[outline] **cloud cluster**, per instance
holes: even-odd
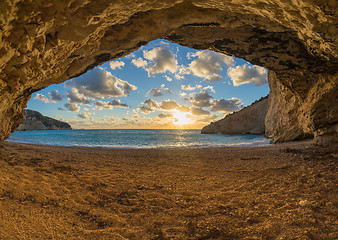
[[[122,61],[111,61],[109,64],[111,69],[113,70],[117,69],[121,69],[124,65],[125,67],[125,63]]]
[[[172,73],[176,72],[178,67],[178,63],[176,59],[176,57],[170,49],[166,46],[161,46],[163,47],[157,47],[150,50],[144,50],[143,52],[144,60],[143,58],[133,59],[132,62],[135,66],[139,68],[143,68],[147,71],[149,76],[156,74],[163,73],[167,72],[168,71]],[[173,80],[169,77],[165,76],[168,81],[169,81]]]
[[[241,100],[237,98],[226,99],[222,99],[216,100],[211,98],[214,98],[206,91],[202,90],[201,92],[196,94],[192,97],[190,97],[190,101],[192,105],[197,108],[192,108],[194,112],[198,114],[202,113],[201,108],[207,107],[206,108],[211,108],[211,111],[218,112],[232,112],[240,109],[243,107],[243,103],[241,103]],[[206,115],[208,114],[203,114]]]
[[[128,108],[129,108],[128,104],[124,103],[122,103],[118,98],[117,100],[113,100],[109,102],[98,101],[94,104],[97,106],[97,109],[113,109],[113,107]]]
[[[80,108],[77,104],[71,103],[67,103],[64,105],[68,111],[73,112],[77,112],[81,109]]]
[[[220,74],[222,70],[224,69],[220,66],[225,65],[229,66],[234,64],[234,59],[231,57],[223,54],[210,51],[206,50],[202,51],[199,51],[195,53],[191,53],[187,56],[194,57],[198,57],[190,63],[189,68],[190,72],[194,75],[199,77],[204,78],[204,81],[211,82],[217,82],[222,80],[222,78]]]
[[[51,103],[52,102],[62,101],[63,99],[62,94],[57,90],[55,90],[48,93]]]
[[[101,68],[96,68],[81,76],[71,80],[65,83],[65,87],[71,87],[77,90],[78,93],[86,97],[97,98],[102,98],[117,97],[128,96],[131,90],[137,90],[137,87],[129,83],[114,76],[109,72],[104,70]]]
[[[200,93],[194,94],[196,95],[190,98],[190,102],[191,102],[193,106],[202,108],[203,107],[210,107],[211,105],[210,101],[213,97],[206,91],[201,91]]]
[[[91,113],[85,112],[86,113],[81,113],[77,114],[79,118],[86,119],[88,119],[92,121],[94,119],[88,115],[92,114]]]
[[[251,66],[247,64],[243,64],[245,65],[229,68],[227,73],[229,77],[230,77],[232,81],[234,86],[238,86],[246,83],[250,83],[254,84],[258,86],[265,84],[268,82],[267,75],[267,70],[264,68],[259,66],[253,65]]]
[[[154,112],[158,107],[159,109],[159,106],[156,101],[155,101],[152,99],[148,99],[146,100],[141,104],[143,104],[142,106],[138,106],[138,110],[139,108],[141,112],[147,114],[151,112]]]
[[[69,103],[80,104],[87,104],[91,103],[91,99],[83,94],[79,92],[77,88],[72,88],[72,89],[66,92],[66,95]]]
[[[49,103],[49,101],[47,97],[42,94],[38,94],[40,93],[36,94],[37,95],[33,98],[41,101],[42,101],[46,103]]]
[[[241,103],[241,100],[237,98],[232,98],[230,99],[225,99],[213,100],[211,101],[212,107],[211,105],[211,110],[215,112],[222,112],[224,113],[231,112],[242,109],[243,107],[243,103]]]

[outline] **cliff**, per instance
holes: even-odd
[[[237,1],[207,0],[129,1],[91,0],[62,2],[58,0],[42,1],[18,1],[1,1],[0,9],[0,140],[6,139],[22,121],[24,108],[32,93],[47,87],[52,84],[59,83],[80,75],[105,62],[122,57],[153,40],[163,38],[182,45],[197,49],[207,49],[244,59],[269,70],[270,95],[266,120],[266,135],[276,142],[290,141],[306,137],[313,133],[319,143],[321,138],[328,142],[337,141],[338,108],[337,101],[338,81],[337,77],[338,61],[337,17],[335,12],[338,7],[338,1],[300,0],[296,1],[274,0]]]
[[[211,134],[215,133],[230,134],[253,134],[260,135],[265,133],[265,117],[267,112],[268,106],[268,97],[265,97],[255,102],[249,106],[244,108],[237,112],[230,114],[226,116],[221,120],[214,122],[209,125],[204,127],[201,131],[202,134]]]
[[[40,130],[72,130],[71,126],[67,123],[51,118],[44,116],[40,113],[36,111],[30,110],[25,109],[23,112],[24,116],[24,120],[23,121],[18,127],[15,131],[21,131]]]

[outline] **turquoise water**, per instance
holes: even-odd
[[[14,132],[6,141],[48,145],[85,147],[108,148],[175,148],[192,147],[196,148],[207,147],[247,146],[260,146],[269,144],[269,140],[262,136],[258,135],[233,135],[211,134],[201,134],[199,130],[139,130],[127,129],[119,130],[115,129],[109,130],[48,130],[32,131]]]

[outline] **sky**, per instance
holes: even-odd
[[[267,82],[267,69],[251,64],[245,60],[207,50],[195,50],[175,44],[165,40],[160,39],[151,42],[126,56],[103,64],[76,78],[71,79],[61,84],[55,84],[33,94],[27,105],[27,109],[37,110],[44,115],[69,123],[75,129],[199,129],[213,121],[219,120],[233,111],[237,111],[269,93],[269,88]]]

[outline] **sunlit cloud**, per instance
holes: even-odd
[[[190,63],[189,68],[192,74],[201,78],[204,78],[204,81],[209,82],[217,82],[222,80],[222,78],[220,74],[223,69],[221,66],[223,65],[230,66],[234,64],[234,60],[232,57],[219,53],[214,52],[207,50],[202,50],[204,51],[199,51],[195,53],[190,53],[189,57],[198,57]]]
[[[52,102],[62,101],[63,99],[62,95],[58,90],[54,90],[48,93],[51,103]]]
[[[104,70],[101,68],[96,68],[81,76],[71,80],[65,83],[65,87],[71,87],[78,90],[77,91],[81,94],[87,97],[96,98],[102,98],[117,97],[128,96],[131,90],[137,90],[137,87],[129,83],[114,76],[109,72]]]
[[[192,107],[191,109],[191,113],[196,116],[206,115],[210,115],[210,112],[201,108]]]
[[[174,100],[163,100],[160,104],[160,108],[164,110],[171,110],[175,109],[179,107],[178,103]]]
[[[148,99],[144,101],[142,106],[138,106],[138,108],[142,113],[147,114],[153,112],[159,107],[157,103],[152,99]]]
[[[174,115],[170,113],[161,113],[157,116],[160,118],[172,118]]]
[[[163,94],[161,90],[162,89],[155,88],[150,90],[149,90],[147,94],[148,95],[150,95],[154,97],[159,97],[163,96]]]
[[[79,117],[83,119],[86,119],[93,120],[93,118],[89,116],[91,113],[85,112],[86,113],[81,113],[77,114],[78,116]]]
[[[122,61],[111,61],[109,64],[109,65],[112,70],[119,69],[121,69],[124,65],[125,67],[125,63]]]
[[[229,68],[227,73],[229,77],[230,77],[232,81],[234,86],[237,86],[248,83],[251,83],[257,86],[264,85],[262,84],[267,84],[268,80],[267,75],[267,70],[264,68],[259,66],[253,65],[251,66],[247,64],[243,64],[245,65],[235,67],[233,68]]]
[[[84,94],[80,93],[79,93],[78,89],[74,88],[72,88],[72,89],[66,92],[66,95],[69,103],[86,104],[87,104],[91,103],[91,99],[85,96]]]
[[[99,110],[104,109],[102,108],[107,109],[113,109],[113,107],[128,108],[129,108],[128,104],[124,103],[122,103],[118,98],[117,100],[113,100],[109,102],[97,101],[95,104]]]
[[[64,106],[66,107],[68,111],[73,112],[77,112],[81,109],[80,108],[77,104],[71,103],[66,103]]]
[[[192,91],[196,89],[196,85],[195,87],[188,85],[181,85],[181,89],[184,90],[188,91]]]
[[[144,60],[140,59],[137,60],[139,67],[143,66],[150,76],[155,74],[164,73],[168,71],[172,73],[176,72],[178,67],[178,63],[176,59],[176,57],[173,53],[168,47],[164,46],[160,47],[156,47],[151,50],[144,50],[143,53],[144,58],[148,60],[147,64],[146,66]],[[134,63],[136,66],[135,62]]]
[[[35,95],[34,99],[42,101],[46,103],[49,103],[49,101],[47,97],[42,94],[38,94],[40,93],[36,94],[36,97]]]
[[[211,110],[215,112],[222,112],[224,113],[231,112],[242,109],[243,107],[243,103],[241,103],[241,100],[237,98],[232,98],[230,99],[225,99],[213,100],[211,101],[212,107],[211,105]]]
[[[140,57],[138,59],[134,59],[131,61],[133,65],[134,64],[137,68],[146,68],[146,67],[148,64],[148,62]]]
[[[202,108],[203,107],[209,107],[213,104],[210,103],[210,101],[213,97],[206,91],[201,91],[201,92],[190,98],[190,102],[191,102],[193,106]]]

